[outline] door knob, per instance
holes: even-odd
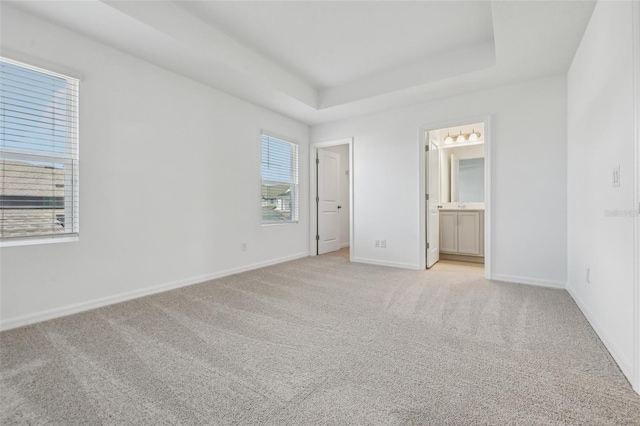
[[[340,209],[343,207],[339,205],[338,204],[337,208]]]

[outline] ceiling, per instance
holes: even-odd
[[[152,63],[300,121],[312,125],[519,81],[566,73],[592,13],[596,1],[315,1],[240,1],[13,1],[3,1],[2,8],[9,4]]]
[[[493,31],[490,2],[438,2],[370,2],[364,8],[362,3],[354,2],[181,2],[184,8],[200,16],[210,24],[305,80],[318,90],[342,85],[392,69],[413,64],[421,60],[469,45],[493,40]],[[438,16],[437,20],[427,17]],[[459,31],[458,24],[465,30]]]

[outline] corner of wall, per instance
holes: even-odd
[[[516,276],[505,274],[497,274],[493,273],[490,278],[493,280],[518,284],[530,285],[534,286],[551,288],[560,289],[566,289],[566,282],[559,280],[552,280],[528,277],[520,276]]]
[[[625,357],[622,351],[611,336],[606,331],[604,327],[596,318],[577,294],[568,282],[566,289],[578,307],[589,324],[596,333],[602,342],[618,365],[623,373],[627,377],[632,377],[633,367],[633,363]]]
[[[632,3],[632,35],[633,39],[632,46],[634,74],[634,136],[635,142],[634,146],[635,174],[634,209],[638,208],[634,220],[634,258],[635,262],[634,269],[634,325],[633,372],[632,381],[633,387],[636,393],[640,394],[640,2],[636,1]]]

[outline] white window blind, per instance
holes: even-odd
[[[298,221],[298,145],[266,134],[262,134],[261,142],[262,146],[262,184],[261,191],[262,223],[282,223]]]
[[[0,57],[0,238],[2,240],[53,238],[78,234],[78,80]]]

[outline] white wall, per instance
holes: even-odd
[[[493,273],[501,279],[564,287],[566,279],[566,78],[559,76],[472,93],[359,118],[312,127],[311,140],[315,142],[354,136],[354,185],[356,189],[353,250],[355,259],[390,265],[419,268],[424,254],[420,252],[420,205],[424,197],[419,190],[419,157],[423,153],[419,143],[419,128],[448,121],[491,114],[492,118],[493,182]],[[374,248],[376,238],[387,238],[387,249]]]
[[[308,127],[137,59],[3,5],[1,41],[4,55],[9,49],[42,63],[51,62],[84,74],[80,89],[80,242],[2,248],[1,253],[1,319],[4,328],[32,319],[90,306],[94,302],[106,303],[125,293],[136,295],[153,286],[182,284],[260,264],[308,254]],[[262,128],[300,142],[300,224],[261,227],[260,188],[260,132]],[[248,251],[240,252],[241,241],[247,241]]]
[[[349,177],[348,173],[350,169],[349,150],[349,144],[344,144],[335,146],[322,148],[340,155],[340,205],[343,207],[339,210],[340,218],[340,246],[345,247],[349,246],[350,232],[350,227],[349,184]]]
[[[626,375],[630,378],[633,352],[633,255],[634,163],[633,118],[632,11],[631,2],[598,2],[568,74],[568,287],[571,293]],[[620,165],[620,187],[612,187],[612,169]],[[620,211],[623,216],[608,216],[607,211]],[[590,284],[586,280],[586,269],[590,267]]]

